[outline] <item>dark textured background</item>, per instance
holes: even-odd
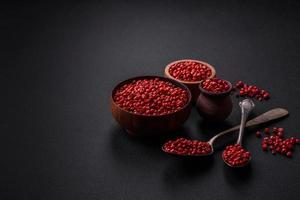
[[[150,139],[141,139],[128,137],[112,118],[109,109],[109,94],[114,85],[120,81],[138,75],[162,75],[164,66],[171,61],[183,58],[191,58],[204,60],[216,67],[218,76],[233,81],[241,79],[269,90],[272,96],[269,102],[258,103],[253,115],[259,114],[271,108],[280,106],[290,110],[290,117],[275,124],[286,128],[288,136],[300,136],[300,118],[299,89],[300,66],[299,62],[300,42],[300,10],[299,3],[288,1],[208,1],[115,2],[47,4],[35,3],[25,4],[19,3],[0,6],[1,26],[1,57],[0,64],[1,96],[1,194],[0,199],[85,199],[173,199],[299,199],[300,161],[299,148],[291,159],[262,152],[260,148],[260,140],[255,138],[252,132],[248,130],[244,145],[253,155],[252,164],[247,168],[236,171],[228,169],[221,160],[220,151],[216,153],[212,160],[202,161],[179,160],[161,153],[160,146],[166,138]],[[240,114],[236,105],[234,111],[225,124],[211,126],[204,124],[194,109],[190,117],[180,132],[187,137],[205,139],[230,126],[238,123]],[[232,137],[225,140],[232,141]]]

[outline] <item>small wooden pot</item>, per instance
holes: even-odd
[[[230,86],[230,87],[227,92],[219,93],[213,93],[209,92],[202,88],[201,84],[199,84],[199,89],[201,92],[197,100],[196,105],[199,115],[203,117],[206,120],[210,122],[221,122],[223,121],[231,114],[233,106],[230,94],[231,94],[232,88],[232,84],[228,81],[227,81]]]
[[[169,63],[165,68],[165,76],[172,79],[177,81],[183,84],[188,87],[192,95],[192,102],[196,102],[199,95],[200,94],[199,85],[203,80],[197,81],[185,81],[177,79],[170,75],[169,70],[169,68],[173,65],[181,62],[185,62],[187,61],[199,63],[204,65],[210,68],[212,73],[210,77],[207,78],[214,78],[216,75],[216,71],[214,67],[207,63],[199,60],[187,59],[182,59],[184,60],[179,60]]]
[[[126,80],[116,85],[111,94],[110,100],[111,104],[111,110],[112,114],[115,119],[129,134],[136,135],[151,135],[164,134],[169,133],[177,129],[186,121],[190,114],[191,110],[191,95],[187,87],[180,83],[168,78],[156,76],[141,76]],[[114,102],[113,97],[117,89],[121,87],[121,86],[134,80],[145,79],[151,79],[154,78],[158,78],[165,81],[170,82],[175,85],[180,87],[188,92],[188,101],[186,105],[176,112],[164,115],[152,116],[147,115],[135,114],[131,112],[125,110],[120,107]]]

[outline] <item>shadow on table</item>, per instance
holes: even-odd
[[[199,179],[200,176],[208,173],[212,168],[212,166],[214,162],[214,157],[212,156],[209,156],[205,157],[187,158],[183,157],[183,158],[174,157],[174,162],[173,162],[162,172],[163,180],[167,185],[172,186],[179,186],[195,179]]]
[[[232,168],[224,164],[223,170],[225,179],[230,185],[239,186],[247,185],[252,178],[252,165],[250,162],[249,165],[246,166],[241,168]]]
[[[111,130],[109,134],[110,134],[110,143],[112,155],[119,161],[126,163],[130,162],[141,163],[144,159],[146,164],[150,162],[145,159],[150,159],[154,161],[159,161],[165,158],[165,153],[161,149],[162,145],[168,140],[177,138],[178,137],[184,137],[188,131],[185,127],[182,127],[177,131],[170,134],[153,136],[144,137],[134,136],[127,134],[125,130],[124,130],[118,126],[114,126]]]
[[[204,135],[208,137],[206,138],[209,139],[220,132],[232,127],[233,125],[230,123],[226,121],[221,122],[217,123],[208,122],[202,119],[197,122],[197,130]]]
[[[161,145],[167,140],[176,139],[174,138],[182,137],[186,137],[188,130],[186,127],[182,127],[177,130],[177,131],[163,135],[159,135],[141,136],[136,136],[128,134],[126,131],[118,126],[114,126],[110,132],[112,141],[113,140],[123,140],[130,141],[130,143],[135,144],[142,144],[146,146],[156,146]]]
[[[198,129],[202,134],[206,141],[207,141],[217,134],[232,127],[233,125],[230,123],[225,121],[220,123],[215,124],[213,123],[209,123],[202,120],[201,120],[197,122],[198,128]],[[215,141],[214,146],[214,150],[217,151],[223,150],[228,144],[236,143],[235,142],[236,140],[238,135],[238,131],[234,131],[236,132],[229,133],[221,137]]]

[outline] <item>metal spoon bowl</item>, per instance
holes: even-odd
[[[244,131],[246,123],[247,118],[253,109],[254,109],[255,105],[253,101],[249,99],[245,99],[239,103],[239,105],[241,109],[241,122],[239,132],[239,136],[237,140],[236,144],[239,144],[241,147],[242,145],[242,140],[244,133]],[[223,161],[229,166],[232,167],[236,168],[237,167],[243,167],[249,164],[249,163],[251,159],[251,155],[249,158],[247,162],[242,164],[243,165],[232,165],[226,161],[222,154]]]
[[[232,165],[226,161],[223,157],[223,154],[222,156],[223,160],[225,164],[226,164],[230,167],[237,168],[241,168],[247,166],[250,162],[252,158],[250,155],[250,158],[248,160],[248,162],[243,164],[244,165]]]

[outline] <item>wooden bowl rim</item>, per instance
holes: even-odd
[[[226,81],[229,85],[229,89],[226,91],[220,93],[216,93],[210,92],[206,90],[202,87],[201,82],[199,85],[199,87],[198,85],[200,91],[205,94],[211,96],[221,96],[229,94],[232,90],[233,87],[231,82],[227,80],[223,79],[222,80]]]
[[[184,84],[197,84],[201,83],[204,79],[199,81],[185,81],[178,79],[177,79],[170,75],[169,70],[170,67],[175,64],[180,62],[184,62],[188,61],[195,62],[205,65],[210,68],[212,72],[211,77],[210,75],[207,79],[215,77],[216,73],[216,71],[214,67],[208,63],[200,60],[190,59],[180,59],[182,60],[177,60],[172,62],[168,64],[167,65],[165,68],[165,75],[169,78],[175,80]]]
[[[118,83],[113,89],[110,96],[111,102],[119,109],[127,113],[138,116],[142,117],[151,118],[156,118],[166,116],[170,116],[183,110],[187,108],[191,103],[192,97],[191,93],[188,88],[188,87],[181,83],[167,77],[164,77],[152,75],[147,75],[149,76],[138,76],[127,79]],[[135,80],[146,79],[150,79],[152,78],[157,78],[162,79],[184,89],[188,94],[188,101],[183,107],[176,111],[168,114],[160,115],[147,115],[134,113],[126,110],[122,108],[117,104],[115,102],[113,98],[114,95],[116,90],[123,85],[129,82]]]

